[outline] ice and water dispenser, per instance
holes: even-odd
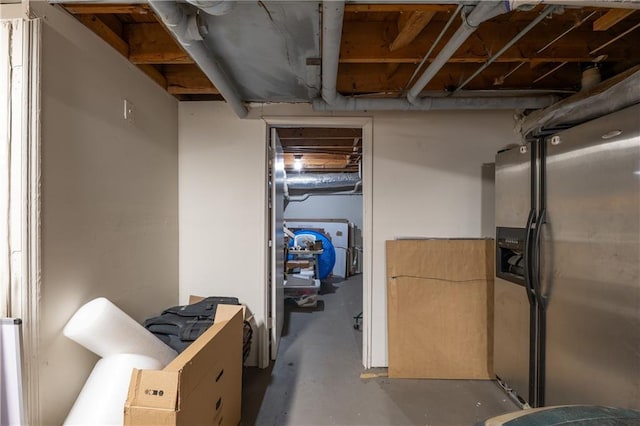
[[[496,276],[505,280],[519,284],[524,285],[525,267],[525,254],[526,232],[526,228],[518,228],[498,227],[496,230]]]

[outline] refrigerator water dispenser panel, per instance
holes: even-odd
[[[525,285],[524,277],[525,271],[525,252],[526,228],[518,228],[498,227],[496,230],[496,276],[516,284]]]

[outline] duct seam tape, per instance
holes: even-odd
[[[162,368],[162,362],[147,356],[132,354],[117,354],[102,359],[98,361],[91,373],[69,413],[63,425],[91,425],[95,426],[110,425],[122,425],[124,421],[124,409],[133,368],[157,370]]]
[[[118,354],[138,354],[157,359],[164,367],[177,356],[176,352],[134,320],[107,299],[102,297],[93,300],[82,306],[67,323],[63,331],[64,335],[74,341],[103,358]]]

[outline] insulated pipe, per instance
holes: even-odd
[[[188,17],[180,6],[175,1],[150,0],[149,4],[156,14],[170,31],[180,44],[202,70],[215,86],[237,115],[241,118],[245,118],[248,113],[247,109],[234,86],[220,66],[206,47],[203,41],[192,40],[187,37],[187,29]]]
[[[321,80],[322,88],[321,92],[323,100],[330,104],[334,103],[338,96],[337,89],[337,80],[341,39],[344,14],[345,1],[329,1],[325,0],[322,5],[323,9],[322,22],[322,75]]]
[[[455,110],[462,109],[468,110],[515,109],[535,109],[544,108],[556,102],[559,98],[551,95],[541,96],[501,97],[439,97],[416,99],[411,103],[407,99],[387,98],[350,98],[339,96],[332,105],[320,100],[315,100],[312,108],[316,111],[401,111]]]
[[[295,175],[291,174],[287,176],[286,183],[289,189],[289,190],[312,189],[329,189],[349,187],[356,185],[361,179],[358,173],[325,173],[321,174],[303,174]]]
[[[417,104],[421,101],[418,98],[421,92],[459,48],[478,27],[481,23],[508,11],[508,4],[504,1],[483,1],[477,5],[465,19],[460,27],[426,69],[409,91],[407,95],[409,102]]]
[[[575,125],[622,109],[640,102],[640,66],[637,66],[591,88],[563,100],[543,110],[536,111],[523,119],[517,127],[519,132],[523,137],[538,136],[546,129],[552,129],[569,125]]]

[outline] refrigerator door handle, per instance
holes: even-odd
[[[542,291],[540,265],[540,256],[541,258],[540,248],[542,228],[546,221],[546,208],[542,208],[538,217],[533,244],[533,250],[535,259],[534,264],[535,275],[532,284],[534,289],[534,293],[538,308],[538,327],[537,332],[538,336],[537,359],[537,367],[536,377],[537,385],[536,398],[537,406],[541,407],[545,406],[546,368],[546,316],[547,298],[543,296]]]
[[[534,269],[532,272],[532,289],[537,300],[541,307],[546,307],[546,298],[543,297],[541,285],[540,268],[540,247],[542,226],[546,223],[546,210],[544,207],[540,212],[540,214],[537,223],[533,244],[532,257]]]
[[[534,296],[533,277],[533,258],[535,250],[532,250],[531,243],[531,239],[533,228],[533,222],[535,218],[535,209],[532,208],[529,213],[526,226],[525,248],[524,259],[524,279],[527,291],[527,295],[531,304]]]

